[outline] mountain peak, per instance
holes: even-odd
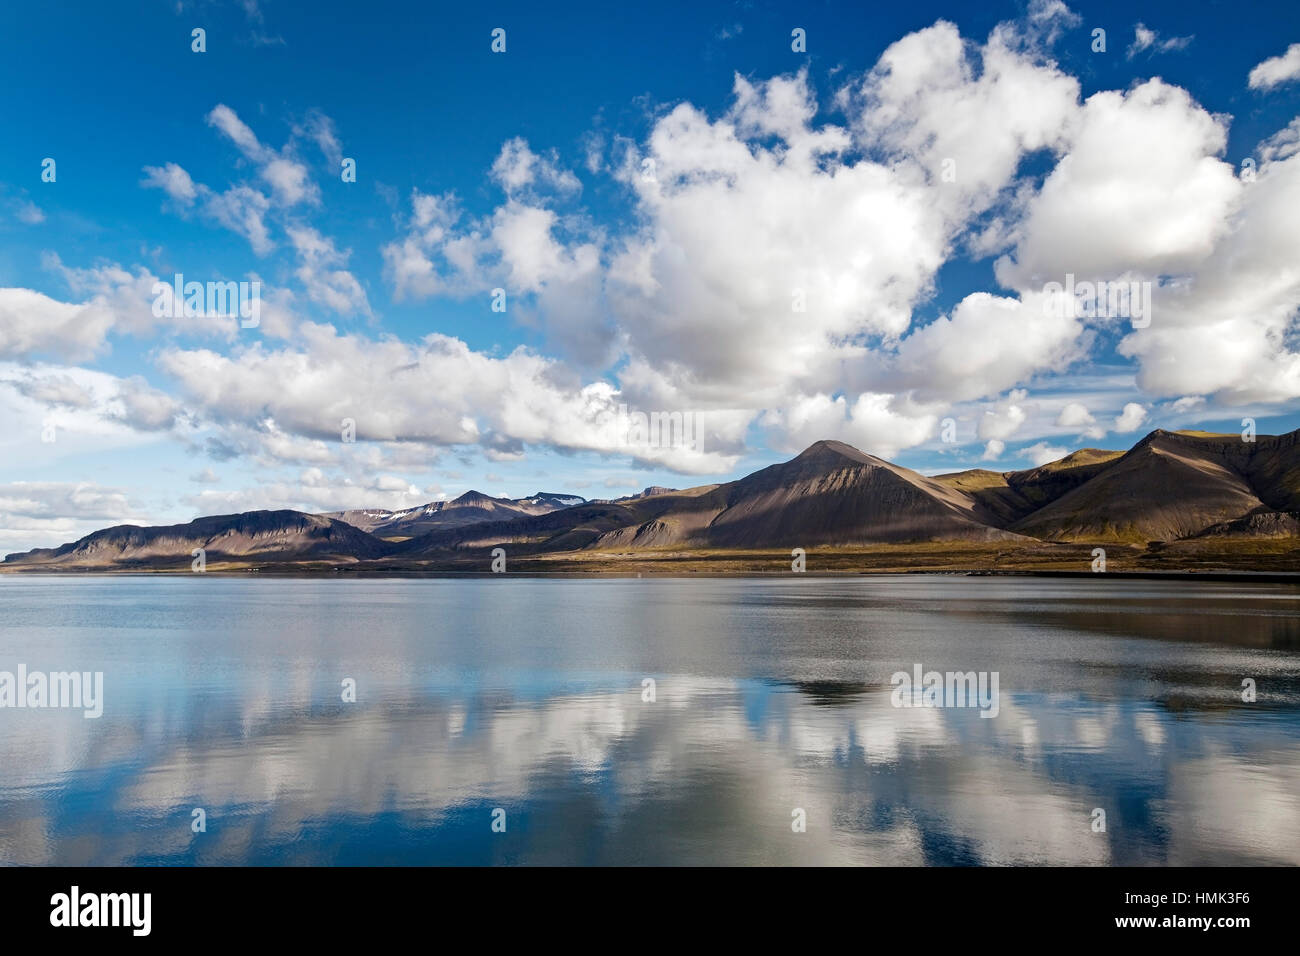
[[[877,459],[846,443],[835,440],[824,439],[814,443],[797,456],[793,461],[804,462],[827,462],[839,459],[847,460],[857,464],[874,463]]]

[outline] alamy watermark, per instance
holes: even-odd
[[[620,404],[618,412],[620,441],[626,446],[647,448],[687,448],[697,452],[702,451],[702,424],[697,413],[688,411],[660,412],[629,411],[627,404]]]
[[[1051,316],[1082,318],[1130,318],[1133,328],[1145,328],[1150,325],[1152,316],[1152,283],[1148,281],[1090,281],[1076,282],[1074,273],[1068,273],[1064,284],[1050,281],[1043,288],[1045,299],[1043,304],[1044,314]]]
[[[19,664],[16,672],[0,671],[0,708],[36,709],[51,708],[82,709],[86,719],[99,718],[103,712],[103,672],[28,672],[26,664]]]
[[[205,283],[185,280],[183,274],[176,273],[172,284],[155,282],[150,292],[155,296],[151,313],[157,318],[177,318],[206,316],[227,317],[239,317],[241,328],[256,328],[260,321],[261,281],[209,281]]]
[[[895,672],[890,679],[894,689],[891,694],[891,702],[894,707],[934,707],[979,708],[981,718],[997,717],[999,710],[999,672],[952,672],[924,671],[921,663],[915,663],[911,674],[905,671]]]
[[[56,893],[50,898],[51,910],[49,920],[51,927],[62,928],[94,927],[129,928],[136,937],[150,936],[152,894],[147,892],[107,893],[82,892],[78,885],[72,885],[68,893]]]

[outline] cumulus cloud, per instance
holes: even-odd
[[[554,152],[546,156],[537,156],[522,137],[515,137],[504,144],[490,171],[491,176],[508,194],[517,193],[529,187],[549,187],[565,192],[578,192],[581,188],[581,184],[572,172],[561,168]]]
[[[912,412],[900,406],[893,395],[862,393],[851,403],[842,396],[831,397],[824,394],[804,396],[789,402],[782,409],[769,411],[760,422],[769,430],[773,446],[789,452],[798,451],[821,439],[838,439],[882,458],[893,458],[900,450],[920,444],[933,434],[938,418],[934,413]]]
[[[1070,124],[1069,147],[1026,207],[1023,219],[1014,230],[1016,249],[996,262],[998,280],[1010,288],[1027,289],[1064,281],[1067,273],[1091,281],[1132,276],[1150,278],[1189,271],[1206,259],[1227,230],[1226,221],[1243,188],[1230,166],[1219,157],[1226,145],[1226,118],[1209,114],[1183,90],[1154,78],[1126,92],[1104,91],[1091,95]]]
[[[1097,438],[1124,397],[1138,397],[1116,419],[1120,431],[1139,428],[1152,401],[1205,397],[1201,410],[1244,402],[1283,402],[1300,396],[1300,357],[1293,347],[1300,289],[1295,208],[1300,207],[1300,126],[1295,122],[1260,142],[1253,182],[1224,160],[1230,117],[1210,113],[1185,90],[1156,78],[1080,99],[1080,85],[1049,56],[1050,43],[1081,21],[1058,0],[1034,0],[1022,22],[998,25],[981,43],[943,20],[893,42],[875,65],[821,93],[808,70],[763,79],[734,75],[729,103],[714,111],[683,101],[653,109],[643,141],[593,133],[587,170],[613,178],[629,212],[596,220],[554,149],[511,136],[485,172],[489,194],[412,191],[380,256],[391,300],[479,299],[486,314],[494,288],[507,294],[506,321],[525,328],[537,347],[501,353],[437,333],[414,341],[349,334],[318,321],[322,314],[376,317],[346,249],[310,221],[321,195],[299,153],[305,143],[335,164],[343,150],[329,117],[309,113],[276,150],[224,103],[206,121],[237,154],[243,177],[220,189],[198,183],[176,162],[145,167],[145,186],[165,193],[170,209],[232,229],[261,256],[282,248],[295,288],[265,293],[262,339],[201,348],[166,342],[152,353],[177,390],[173,404],[151,391],[121,388],[120,415],[141,431],[189,422],[214,460],[246,455],[326,470],[337,463],[340,419],[355,418],[359,440],[396,457],[402,448],[476,447],[492,460],[517,460],[531,447],[621,455],[689,472],[725,471],[741,458],[753,425],[772,449],[796,450],[820,438],[840,438],[887,458],[931,440],[938,419],[955,411],[975,420],[986,461],[1006,455],[1007,443],[1074,431]],[[112,334],[158,327],[127,302],[149,275],[123,271],[65,303],[31,290],[0,290],[0,355],[85,360],[103,354]],[[1155,314],[1145,329],[1045,308],[1044,284],[1067,277],[1153,282]],[[699,414],[706,430],[704,449],[629,449],[617,426],[618,407]],[[1144,396],[1069,393],[1070,402],[1044,397],[1043,382],[1072,372],[1115,339]],[[994,281],[934,308],[940,268],[960,258],[992,258]],[[1165,39],[1139,23],[1132,54],[1177,48],[1186,38]],[[1282,82],[1280,68],[1267,61],[1251,73],[1256,89]],[[39,387],[71,409],[77,393],[51,381]],[[1042,440],[1021,455],[1064,454]]]
[[[1060,459],[1069,453],[1068,448],[1056,446],[1041,441],[1020,450],[1019,456],[1030,461],[1035,468]]]
[[[1010,392],[1006,398],[999,402],[992,408],[985,411],[979,422],[977,435],[982,440],[998,440],[998,447],[1005,448],[1004,440],[1016,433],[1025,422],[1027,414],[1022,404],[1028,396],[1027,390],[1020,389]]]
[[[107,352],[113,335],[143,337],[163,330],[177,334],[231,337],[239,325],[233,318],[203,315],[191,317],[154,316],[154,286],[160,279],[139,265],[133,271],[116,263],[84,268],[69,267],[55,254],[43,256],[45,268],[59,277],[80,301],[64,301],[31,289],[0,286],[0,359],[29,358],[51,358],[73,362],[87,362]]]
[[[1161,397],[1204,395],[1229,406],[1260,402],[1281,402],[1300,397],[1300,356],[1293,334],[1300,307],[1300,264],[1293,252],[1300,244],[1300,221],[1291,213],[1300,201],[1300,153],[1284,149],[1261,162],[1253,182],[1243,182],[1225,220],[1226,233],[1207,258],[1185,281],[1160,287],[1156,292],[1151,326],[1131,331],[1120,344],[1120,352],[1139,361],[1138,385],[1147,393]]]
[[[1080,436],[1092,439],[1102,439],[1106,434],[1106,430],[1098,425],[1095,418],[1085,405],[1079,402],[1069,402],[1062,407],[1055,423],[1057,427],[1078,430]]]
[[[1137,430],[1147,418],[1147,411],[1139,403],[1127,403],[1120,414],[1115,418],[1115,430],[1120,433],[1129,433]]]
[[[734,441],[725,416],[704,414],[701,447],[629,448],[626,423],[619,424],[620,395],[606,382],[580,383],[562,364],[522,348],[500,358],[473,351],[460,340],[433,333],[416,345],[342,334],[330,326],[304,322],[295,345],[274,351],[255,346],[228,356],[209,350],[166,349],[159,357],[160,367],[177,382],[186,398],[208,421],[235,426],[259,425],[261,447],[282,460],[328,462],[337,451],[343,419],[354,420],[357,440],[419,442],[434,445],[476,445],[515,454],[525,445],[624,453],[687,471],[723,471],[735,462]]]
[[[1300,43],[1292,43],[1283,54],[1264,60],[1251,70],[1248,77],[1250,89],[1269,90],[1279,85],[1300,79]]]

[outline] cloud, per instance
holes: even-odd
[[[295,129],[295,134],[307,137],[315,142],[331,165],[336,169],[340,167],[343,157],[342,145],[335,123],[329,116],[318,110],[309,111],[300,126]]]
[[[563,192],[576,192],[581,190],[581,185],[572,172],[560,168],[554,151],[544,157],[536,155],[522,137],[515,137],[504,144],[490,171],[491,176],[509,195],[533,186],[547,186]]]
[[[1041,441],[1020,450],[1019,457],[1028,459],[1036,468],[1060,459],[1070,452],[1066,447],[1053,446]]]
[[[122,382],[115,398],[115,406],[110,412],[111,417],[136,431],[163,431],[172,428],[181,412],[181,405],[169,395],[148,385],[142,377],[133,377]]]
[[[61,406],[74,409],[85,409],[93,406],[96,402],[92,391],[66,374],[54,374],[42,376],[28,372],[20,378],[8,382],[16,391],[32,400],[48,406]]]
[[[76,433],[80,444],[93,436],[112,442],[126,441],[173,429],[181,420],[188,421],[189,415],[174,397],[152,386],[141,375],[122,378],[104,372],[63,365],[0,363],[0,396],[6,388],[21,399],[5,401],[0,411],[33,424],[53,424],[58,433]],[[33,427],[29,434],[29,442],[36,440],[38,429]]]
[[[401,456],[472,447],[491,460],[516,461],[532,448],[593,452],[698,474],[733,468],[755,434],[782,452],[833,436],[889,457],[932,440],[938,419],[952,413],[974,422],[986,461],[1006,455],[1009,440],[1052,452],[1064,429],[1099,438],[1117,408],[1204,396],[1203,414],[1242,402],[1284,403],[1300,395],[1294,325],[1300,301],[1300,228],[1289,211],[1300,206],[1300,120],[1259,143],[1253,182],[1225,161],[1230,117],[1209,112],[1185,90],[1157,79],[1087,96],[1050,54],[1050,42],[1082,22],[1061,2],[1034,0],[1021,22],[1000,24],[980,41],[942,20],[891,43],[875,65],[820,93],[808,70],[765,78],[733,75],[729,101],[711,110],[686,101],[650,106],[645,136],[633,141],[603,127],[583,141],[603,188],[587,191],[552,148],[511,135],[484,172],[489,190],[410,194],[379,254],[390,301],[456,298],[487,313],[493,289],[505,290],[508,321],[533,347],[502,352],[440,334],[406,342],[392,334],[352,335],[320,321],[323,316],[375,317],[362,269],[369,253],[333,239],[316,221],[321,194],[303,154],[337,163],[343,148],[332,120],[317,111],[300,118],[276,149],[225,103],[205,118],[240,170],[229,184],[206,186],[173,161],[144,167],[143,186],[162,191],[172,212],[234,231],[294,286],[265,292],[261,339],[231,333],[201,348],[175,340],[188,326],[157,321],[141,307],[148,269],[60,270],[81,288],[67,303],[31,289],[0,289],[0,356],[93,361],[121,334],[165,335],[150,352],[175,394],[117,386],[115,412],[136,431],[173,429],[217,460],[241,456],[328,471],[350,454],[387,466]],[[1067,276],[1152,282],[1156,312],[1148,329],[1045,310],[1044,284]],[[629,449],[616,424],[619,407],[698,414],[706,427],[704,449]],[[1124,390],[1051,387],[1118,343]],[[994,280],[951,297],[946,264],[992,259]],[[1139,23],[1133,55],[1175,48],[1187,38],[1166,39]],[[342,449],[337,434],[342,417],[356,419],[360,447]],[[25,384],[50,400],[77,392],[51,381]],[[98,394],[90,411],[105,417],[110,397]]]
[[[1013,391],[991,409],[985,411],[978,424],[978,436],[981,440],[1003,440],[1011,437],[1026,422],[1027,414],[1021,404],[1028,396],[1027,390],[1019,389]],[[999,441],[999,446],[1005,448],[1004,442]]]
[[[265,256],[275,248],[265,220],[271,201],[262,193],[247,186],[232,186],[223,193],[214,193],[204,190],[205,201],[204,212],[221,225],[245,238],[255,253]]]
[[[1161,39],[1158,33],[1139,22],[1135,27],[1135,38],[1126,51],[1126,58],[1131,60],[1140,53],[1148,50],[1154,53],[1162,53],[1186,49],[1193,42],[1194,36],[1176,37]]]
[[[1039,190],[1027,203],[1022,221],[1015,227],[1016,249],[996,262],[996,276],[1005,286],[1025,290],[1064,280],[1068,273],[1089,281],[1127,276],[1149,277],[1190,271],[1207,258],[1228,229],[1227,218],[1242,189],[1231,167],[1219,158],[1226,145],[1226,118],[1208,114],[1183,90],[1154,79],[1125,92],[1105,91],[1091,95],[1070,125],[1069,146]]]
[[[760,422],[769,431],[771,442],[778,449],[790,452],[798,451],[821,439],[841,440],[881,458],[892,458],[902,449],[920,444],[933,435],[938,417],[932,413],[910,411],[892,395],[863,393],[850,403],[844,396],[831,397],[824,394],[802,396],[787,402],[784,408],[769,411]]]
[[[176,381],[190,406],[208,422],[226,428],[217,447],[245,455],[255,448],[282,460],[327,463],[341,452],[341,421],[350,417],[355,423],[357,441],[402,441],[437,446],[468,445],[514,454],[529,445],[620,454],[686,471],[716,473],[734,465],[735,431],[744,429],[725,415],[704,416],[702,447],[629,448],[626,423],[620,429],[618,393],[606,382],[579,383],[561,364],[521,348],[501,358],[472,351],[460,340],[432,333],[415,346],[392,339],[375,340],[341,334],[329,326],[303,322],[295,346],[271,351],[256,344],[229,357],[209,350],[167,349],[158,356],[161,369]]]
[[[42,357],[74,362],[90,361],[108,351],[111,336],[129,335],[144,337],[163,329],[179,334],[232,336],[238,324],[232,319],[212,317],[157,317],[153,315],[154,287],[159,278],[138,265],[133,272],[115,263],[86,268],[70,268],[55,254],[43,256],[44,267],[61,278],[81,301],[65,302],[29,288],[0,288],[0,359]]]
[[[62,303],[34,290],[19,288],[0,288],[0,358],[12,358],[31,355],[50,355],[73,361],[90,359],[103,348],[109,331],[118,318],[102,299],[78,304]]]
[[[1115,430],[1119,433],[1129,433],[1137,430],[1147,418],[1147,411],[1139,403],[1126,403],[1121,413],[1115,420]]]
[[[1249,88],[1259,90],[1269,90],[1277,86],[1300,78],[1300,43],[1293,43],[1287,49],[1284,54],[1267,59],[1255,66],[1250,72],[1248,78]]]
[[[235,111],[223,104],[219,104],[206,116],[207,123],[220,131],[229,139],[250,159],[263,164],[273,156],[273,152],[262,145],[251,129],[238,116]]]
[[[19,481],[0,485],[0,554],[8,554],[75,539],[107,525],[145,523],[147,519],[140,505],[130,500],[126,491],[89,482],[37,482]]]
[[[287,231],[301,263],[295,274],[306,290],[310,299],[341,315],[358,314],[368,316],[372,315],[367,296],[361,284],[351,272],[340,267],[346,263],[351,251],[340,252],[335,247],[333,241],[312,227],[291,227]]]
[[[45,221],[46,217],[44,211],[34,203],[24,198],[14,198],[8,202],[15,218],[27,225],[37,225]]]
[[[1079,402],[1069,402],[1063,406],[1054,424],[1058,427],[1079,430],[1080,437],[1096,440],[1104,438],[1107,430],[1098,425],[1095,418],[1085,405]]]
[[[146,188],[161,188],[170,198],[186,206],[191,205],[198,196],[198,189],[187,171],[176,163],[168,162],[162,167],[144,166],[146,177],[140,184]]]
[[[1045,370],[1062,370],[1083,354],[1081,347],[1082,324],[1063,310],[1044,310],[1042,295],[1032,295],[1022,300],[975,292],[962,300],[949,316],[941,317],[906,338],[898,348],[897,365],[901,375],[921,394],[957,401],[989,396],[1016,385]]]
[[[1222,238],[1189,277],[1155,289],[1151,326],[1131,331],[1119,344],[1119,352],[1139,362],[1138,384],[1143,391],[1158,398],[1201,394],[1229,407],[1258,402],[1279,403],[1300,397],[1300,354],[1292,335],[1300,303],[1300,264],[1293,252],[1300,244],[1300,222],[1292,212],[1300,202],[1300,153],[1274,146],[1260,164],[1252,182],[1242,182],[1225,216]]]

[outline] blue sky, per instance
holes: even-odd
[[[405,507],[470,489],[517,497],[543,489],[612,498],[654,483],[681,487],[730,479],[794,453],[817,438],[837,438],[923,471],[1025,468],[1079,446],[1127,447],[1153,427],[1238,430],[1247,415],[1266,433],[1300,427],[1296,310],[1300,303],[1300,221],[1284,212],[1300,193],[1300,14],[1294,4],[1184,4],[670,4],[613,10],[606,4],[491,6],[246,3],[47,4],[0,11],[0,402],[9,424],[0,443],[0,551],[54,545],[106,523],[171,521],[260,507]],[[180,272],[190,281],[260,281],[263,321],[253,330],[216,316],[152,316],[153,284]],[[1114,316],[1042,319],[1044,286],[1067,275],[1154,286],[1150,326]],[[703,429],[694,448],[628,442],[619,407],[693,415]],[[340,441],[341,418],[355,419],[357,442]],[[356,160],[356,182],[341,180],[342,159]],[[806,53],[792,50],[792,29],[805,31]],[[490,49],[496,27],[506,30],[505,52]]]

